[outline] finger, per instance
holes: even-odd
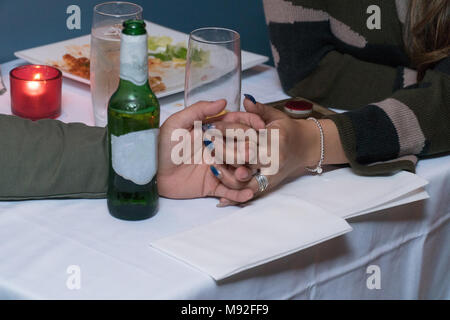
[[[215,206],[221,208],[221,207],[234,206],[239,204],[238,202],[232,201],[228,199],[224,198],[220,198],[219,203]]]
[[[244,112],[229,112],[231,113],[227,113],[222,117],[221,121],[237,123],[243,124],[257,130],[265,128],[265,123],[261,118],[260,116],[254,113]]]
[[[207,101],[200,101],[172,115],[166,122],[170,121],[170,126],[176,128],[180,128],[189,129],[193,127],[194,121],[202,121],[209,117],[216,115],[222,111],[226,106],[226,100],[222,99],[215,101],[211,102]]]
[[[232,201],[240,203],[246,202],[253,198],[253,191],[249,189],[238,190],[234,190],[226,187],[226,186],[221,183],[219,184],[218,184],[214,192],[214,196],[221,198],[225,198]]]
[[[240,166],[235,169],[234,174],[235,178],[239,181],[243,182],[247,182],[251,180],[252,179],[252,175],[257,171],[255,169],[251,169],[246,166]]]
[[[214,165],[216,166],[212,166],[211,170],[215,177],[220,180],[222,184],[231,189],[235,189],[237,190],[244,189],[248,188],[248,182],[243,181],[245,182],[240,181],[235,177],[234,172],[235,170],[231,168],[227,168],[226,166],[222,165]]]
[[[258,146],[257,141],[251,140],[246,141],[244,140],[239,140],[234,143],[227,143],[225,150],[225,157],[226,163],[236,167],[245,164],[251,166],[258,165]],[[232,163],[228,163],[231,159]]]
[[[268,180],[268,184],[266,188],[263,192],[259,191],[259,185],[256,179],[255,175],[252,175],[252,179],[248,182],[247,188],[248,188],[253,191],[254,195],[254,197],[257,197],[268,192],[270,190],[278,183],[274,182],[277,180],[274,175],[266,175],[266,177]]]
[[[257,182],[255,177],[253,175],[252,177],[248,183],[248,189],[252,190],[252,191],[254,194],[254,196],[258,195],[259,196],[261,192],[259,190],[259,186]]]
[[[245,164],[257,164],[258,148],[258,136],[255,130],[239,123],[217,122],[215,125],[215,129],[219,130],[224,138],[222,139],[215,139],[213,143],[214,152],[215,162],[221,164],[225,163],[236,167]],[[208,132],[207,130],[206,135],[207,137]]]
[[[251,100],[247,98],[245,99],[244,100],[244,106],[247,112],[252,113],[259,115],[266,124],[276,120],[281,119],[288,117],[288,116],[281,111],[280,111],[275,108],[267,106],[258,102],[256,104],[251,101]]]
[[[226,129],[241,129],[245,131],[248,130],[252,130],[256,132],[254,129],[246,124],[241,123],[237,122],[223,121],[217,121],[213,123],[213,127],[210,128],[220,129],[224,134]]]
[[[254,129],[245,124],[230,122],[221,121],[214,123],[214,128],[220,130],[223,136],[224,137],[228,136],[235,139],[240,140],[244,140],[248,139],[256,143],[258,138],[258,132]]]
[[[216,140],[212,143],[214,150],[214,159],[215,163],[222,164],[226,164],[234,167],[238,167],[245,164],[251,167],[258,168],[258,144],[254,141],[245,140],[231,141]]]

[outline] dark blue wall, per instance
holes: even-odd
[[[93,5],[106,1],[82,0],[0,0],[0,63],[14,59],[13,53],[16,51],[75,37],[90,33]],[[256,0],[130,0],[144,7],[144,18],[153,22],[187,33],[196,28],[206,26],[217,26],[231,28],[241,33],[242,49],[270,56],[271,57],[270,49],[261,0]],[[81,30],[68,30],[66,26],[66,9],[70,4],[75,4],[81,7]]]

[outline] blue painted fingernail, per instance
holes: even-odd
[[[210,123],[207,123],[202,125],[202,130],[205,131],[209,130],[210,129],[214,129],[216,128],[214,124]]]
[[[219,170],[215,167],[211,165],[210,168],[210,169],[214,175],[215,176],[218,178],[221,178],[221,174]]]
[[[212,141],[205,139],[203,142],[206,148],[210,149],[208,150],[212,150],[214,149],[214,145]]]
[[[256,104],[256,100],[255,99],[252,95],[248,94],[244,94],[244,96],[248,99],[254,104]]]

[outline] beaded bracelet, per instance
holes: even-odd
[[[320,155],[320,159],[316,167],[314,168],[310,168],[306,167],[306,170],[310,172],[319,174],[319,175],[323,172],[322,165],[324,158],[324,135],[322,126],[319,121],[316,118],[310,117],[306,119],[309,120],[311,120],[315,122],[319,129],[320,133],[320,149],[321,151]]]

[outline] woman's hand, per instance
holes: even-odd
[[[249,99],[244,99],[244,106],[247,112],[259,115],[265,123],[268,131],[267,147],[270,153],[278,151],[278,158],[279,164],[278,171],[274,174],[266,174],[269,182],[269,185],[265,192],[269,191],[287,180],[293,179],[306,172],[305,167],[315,167],[320,159],[320,132],[317,126],[313,121],[293,119],[277,109],[258,103],[254,103]],[[347,159],[341,145],[337,129],[332,120],[320,120],[322,126],[324,131],[325,143],[324,141],[326,151],[324,164],[329,164],[346,163]],[[255,164],[246,163],[246,166],[239,166],[233,173],[233,178],[241,183],[241,188],[249,188],[258,196],[258,185],[255,178],[249,180],[249,177],[258,168],[264,175],[268,166],[259,162]],[[272,145],[271,141],[271,137],[275,129],[278,133],[278,139],[274,142],[278,145]],[[228,177],[226,181],[222,179],[224,184],[232,188],[237,185],[236,181],[232,184],[227,181],[234,181]],[[225,199],[221,199],[221,204],[224,205],[233,203]],[[219,124],[218,127],[224,134],[227,127]],[[261,146],[260,140],[258,145]]]
[[[268,191],[282,183],[287,179],[294,178],[303,173],[305,166],[314,165],[320,156],[320,136],[319,131],[313,122],[302,120],[296,120],[291,118],[284,113],[274,108],[269,107],[259,103],[254,104],[249,99],[245,99],[244,105],[248,113],[258,114],[266,123],[267,135],[267,149],[262,152],[269,154],[272,162],[276,161],[278,165],[274,163],[264,164],[260,162],[261,158],[258,156],[258,162],[254,164],[246,163],[246,167],[240,166],[234,171],[234,178],[239,181],[244,182],[250,174],[259,169],[263,175],[264,174],[268,177],[269,183]],[[244,187],[249,188],[256,194],[258,189],[258,185],[255,179],[250,179]],[[215,125],[225,135],[228,128],[227,124],[221,123]],[[260,157],[261,154],[261,141],[258,141],[258,151]],[[222,182],[232,187],[229,182],[232,179],[228,179]],[[249,158],[250,151],[246,149],[246,159]],[[236,153],[234,163],[237,163],[237,151]],[[277,167],[279,169],[274,172]]]
[[[195,150],[192,143],[192,154],[190,154],[191,164],[182,163],[180,164],[175,164],[172,158],[172,148],[180,142],[172,140],[172,133],[178,129],[185,129],[186,134],[189,135],[190,141],[194,141],[194,121],[203,121],[209,117],[219,114],[226,107],[226,100],[219,100],[214,102],[199,102],[169,117],[161,127],[159,138],[159,158],[157,182],[159,194],[164,197],[181,199],[211,196],[225,199],[235,202],[243,202],[247,201],[253,197],[253,191],[241,185],[241,190],[237,190],[227,187],[216,178],[209,165],[204,163],[195,165],[193,160],[196,153],[203,151],[203,143],[199,149]],[[264,127],[264,123],[258,115],[249,113],[241,113],[228,113],[224,116],[220,118],[221,122],[230,122],[239,123],[257,128]]]

